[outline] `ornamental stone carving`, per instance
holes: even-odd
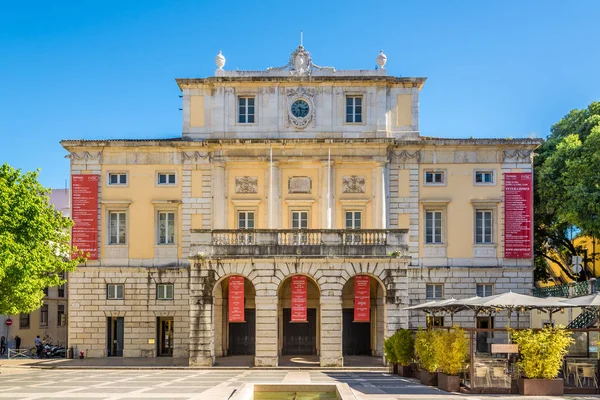
[[[400,161],[405,162],[410,159],[414,158],[417,162],[420,161],[420,152],[417,150],[412,153],[405,150],[402,151],[398,153],[391,151],[390,153],[393,158],[401,159],[400,160]]]
[[[288,181],[288,194],[310,194],[312,187],[311,177],[290,177]]]
[[[219,51],[219,54],[215,57],[215,61],[216,65],[219,70],[223,70],[224,64],[225,66],[226,61],[225,57],[222,55],[222,51]]]
[[[365,193],[365,183],[366,181],[364,176],[359,176],[354,175],[350,176],[344,176],[342,180],[342,193]]]
[[[299,88],[286,90],[286,106],[287,104],[286,121],[285,126],[289,127],[290,125],[296,129],[305,129],[308,125],[312,123],[312,127],[315,127],[315,103],[314,99],[317,91],[314,89],[299,87]],[[308,112],[305,116],[298,115],[294,115],[292,108],[292,106],[297,100],[302,100],[308,104]]]
[[[90,152],[86,151],[82,153],[71,152],[69,157],[73,160],[83,160],[86,162],[90,160],[96,160],[100,163],[102,160],[102,153],[100,152],[95,153],[97,154],[91,154]]]
[[[267,71],[280,71],[289,70],[290,75],[297,76],[306,76],[311,75],[314,69],[323,70],[328,70],[334,72],[336,68],[330,67],[322,67],[313,63],[309,52],[301,45],[291,54],[289,62],[285,66],[272,68],[274,67],[267,68]]]
[[[383,50],[380,50],[380,52],[376,60],[378,67],[384,69],[384,67],[387,61],[387,57],[386,56],[383,52]]]
[[[526,163],[532,163],[532,151],[528,150],[503,150],[503,162]]]
[[[258,178],[251,176],[242,176],[235,178],[235,192],[241,194],[253,194],[258,192]]]

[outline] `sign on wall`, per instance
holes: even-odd
[[[354,277],[354,322],[370,322],[370,277],[365,275],[359,275]]]
[[[532,232],[533,212],[532,173],[504,173],[504,258],[532,258]]]
[[[98,193],[99,175],[85,174],[79,175],[72,175],[72,217],[74,224],[72,231],[72,245],[76,247],[81,253],[85,254],[89,253],[88,260],[98,260]]]
[[[245,305],[244,284],[245,278],[242,276],[232,276],[228,278],[228,322],[245,322],[245,311],[244,307]]]
[[[296,275],[291,277],[291,322],[307,322],[307,280],[306,276]]]
[[[491,344],[491,353],[517,353],[519,352],[517,344]]]

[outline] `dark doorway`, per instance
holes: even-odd
[[[316,309],[312,308],[307,309],[307,318],[308,322],[298,323],[291,323],[291,308],[283,308],[283,342],[282,355],[316,355]]]
[[[159,317],[157,320],[157,324],[158,352],[158,356],[173,356],[173,318],[163,318]]]
[[[255,355],[255,336],[256,326],[255,322],[256,318],[256,314],[255,309],[245,309],[245,322],[229,323],[229,355]]]
[[[491,353],[491,340],[493,337],[493,332],[477,332],[476,339],[476,349],[477,353]],[[477,317],[477,329],[493,329],[494,325],[493,317]]]
[[[353,322],[354,318],[354,308],[343,309],[343,355],[366,355],[371,356],[371,322]]]
[[[123,355],[124,329],[124,317],[107,317],[107,356],[122,357]]]

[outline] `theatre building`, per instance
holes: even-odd
[[[387,76],[385,54],[356,63],[370,67],[375,60],[380,68],[367,70],[339,70],[314,64],[309,53],[300,45],[285,66],[257,71],[226,70],[224,56],[217,55],[215,77],[176,79],[182,93],[183,125],[181,138],[158,140],[65,140],[61,143],[70,156],[73,194],[74,245],[89,253],[89,259],[69,276],[69,343],[90,357],[186,357],[192,365],[213,365],[223,356],[250,355],[257,366],[277,366],[283,356],[310,356],[323,366],[342,366],[347,355],[383,356],[383,340],[399,328],[425,326],[424,314],[404,310],[406,306],[434,299],[496,294],[510,290],[528,294],[532,284],[531,223],[532,150],[540,143],[532,139],[443,139],[419,135],[419,96],[426,79]],[[455,322],[474,325],[473,315],[455,317]],[[479,326],[493,326],[493,316],[476,319]],[[450,325],[449,319],[434,322]]]

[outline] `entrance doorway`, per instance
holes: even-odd
[[[354,308],[347,308],[343,310],[343,355],[345,356],[362,355],[371,356],[371,322],[354,322]]]
[[[123,357],[124,330],[124,317],[107,317],[107,356],[112,357]]]
[[[307,309],[307,318],[308,322],[291,322],[291,308],[283,308],[283,342],[282,355],[317,355],[316,340],[317,323],[316,318],[316,309],[312,308]]]
[[[173,357],[173,318],[168,318],[158,317],[157,320],[157,327],[158,347],[157,352],[158,356]]]
[[[255,355],[255,340],[256,314],[255,309],[245,309],[245,322],[233,323],[229,323],[229,355]]]
[[[476,339],[476,349],[477,353],[491,353],[491,340],[493,337],[493,332],[478,332]],[[477,329],[494,329],[494,324],[493,317],[477,317]]]

